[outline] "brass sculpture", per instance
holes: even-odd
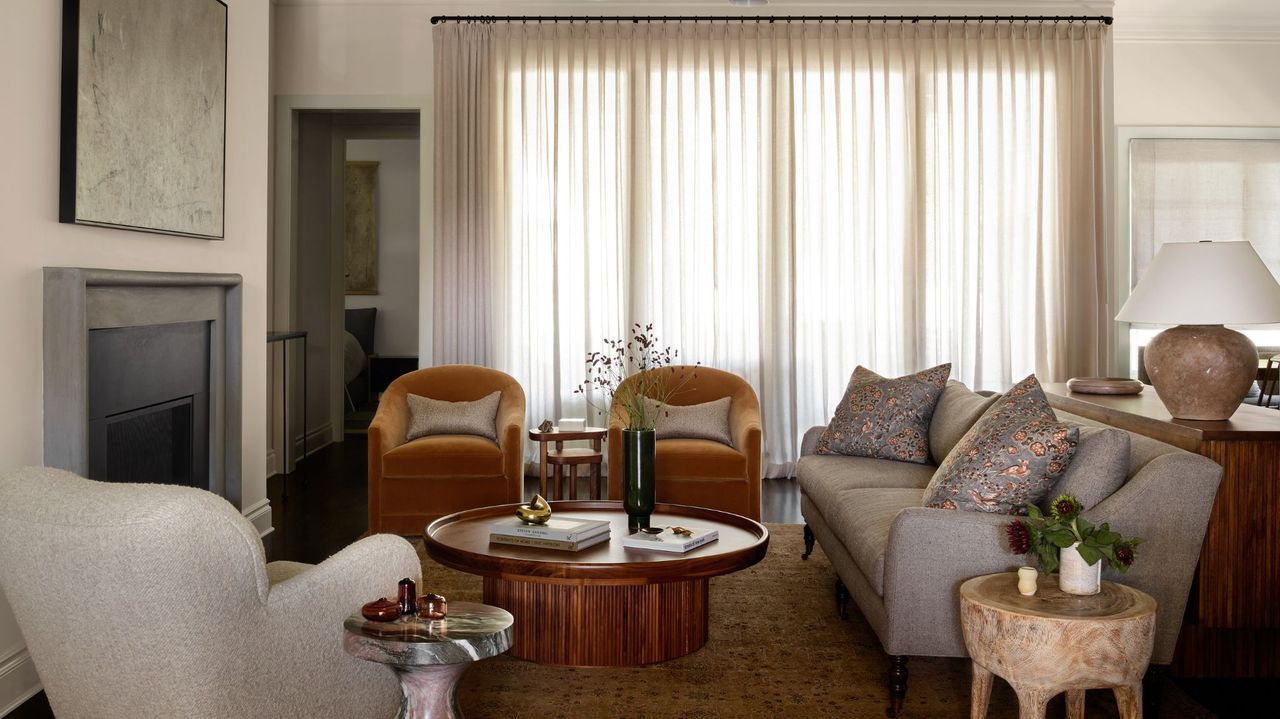
[[[527,524],[534,524],[539,525],[544,524],[552,517],[552,512],[548,502],[539,494],[535,494],[534,498],[527,504],[523,504],[518,507],[516,511],[517,517],[523,522]]]
[[[546,433],[552,431],[553,425],[551,421],[548,419],[541,422],[538,426],[538,431],[542,433]]]
[[[677,526],[672,527],[668,527],[673,533],[687,538],[693,536],[693,530]]]

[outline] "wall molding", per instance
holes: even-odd
[[[244,515],[256,529],[260,537],[265,537],[273,532],[271,505],[268,499],[264,498],[245,509]]]
[[[25,646],[19,645],[6,656],[0,659],[0,697],[12,697],[7,705],[0,707],[0,716],[5,716],[16,709],[41,690],[42,686],[32,660]]]
[[[1116,43],[1200,43],[1204,44],[1221,43],[1269,44],[1280,43],[1280,17],[1208,17],[1121,16],[1117,18],[1113,27],[1113,36]]]

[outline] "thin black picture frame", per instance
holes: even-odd
[[[59,161],[59,222],[63,223],[119,229],[208,240],[224,240],[226,235],[227,115],[227,99],[230,91],[228,72],[230,30],[229,25],[229,8],[225,0],[203,0],[221,5],[223,30],[222,65],[223,83],[221,157],[221,181],[220,234],[203,234],[170,229],[98,221],[77,217],[77,161],[79,128],[78,124],[80,23],[81,15],[81,0],[63,0],[61,72]],[[163,4],[173,0],[152,0]]]

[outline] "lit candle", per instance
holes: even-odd
[[[1037,590],[1037,570],[1033,567],[1022,567],[1017,570],[1018,580],[1018,589],[1020,593],[1025,596],[1031,596],[1035,594]]]

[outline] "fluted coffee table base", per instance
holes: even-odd
[[[510,655],[540,663],[573,666],[631,666],[659,662],[689,654],[704,646],[708,637],[709,610],[708,601],[709,582],[706,578],[653,583],[606,584],[578,580],[518,579],[484,578],[484,602],[509,610],[516,619]]]

